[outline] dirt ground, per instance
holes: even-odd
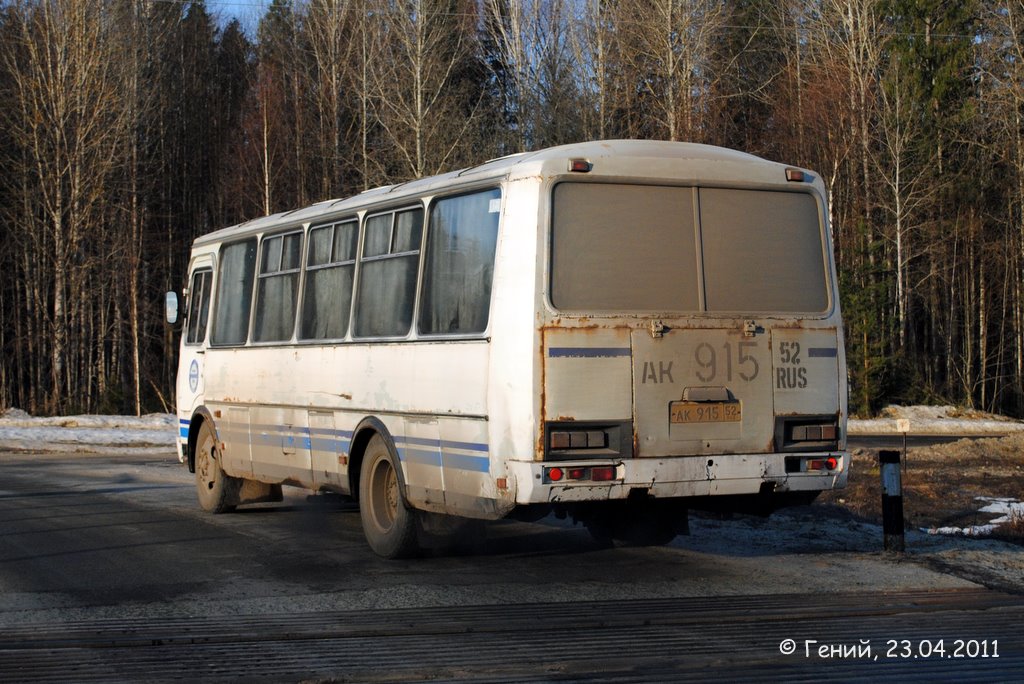
[[[985,524],[999,515],[978,512],[986,503],[978,497],[1024,499],[1024,435],[1015,434],[1001,438],[965,439],[953,443],[909,449],[902,474],[905,525],[909,529],[928,529],[940,527],[966,527]],[[881,524],[881,487],[877,450],[856,449],[852,453],[852,462],[847,489],[823,494],[814,505],[844,509],[859,519]],[[1024,521],[1018,515],[1009,524],[1001,526],[992,537],[1024,544]]]

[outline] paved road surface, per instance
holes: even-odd
[[[411,561],[389,562],[374,557],[362,540],[357,511],[335,502],[309,502],[298,492],[283,503],[215,517],[198,511],[189,474],[170,456],[126,454],[116,456],[0,453],[0,681],[328,681],[468,679],[511,681],[705,679],[875,677],[880,673],[931,679],[960,673],[996,680],[1024,671],[1024,649],[1018,626],[1024,616],[1024,601],[877,551],[866,540],[829,533],[837,523],[806,515],[772,522],[695,520],[694,535],[660,548],[601,548],[581,529],[553,520],[533,525],[503,522],[491,526],[487,541],[470,552],[440,553]],[[795,654],[782,654],[785,639],[793,639]],[[948,656],[935,654],[940,639]],[[953,658],[958,639],[963,657]]]

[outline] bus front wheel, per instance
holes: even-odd
[[[220,463],[220,452],[217,443],[215,430],[209,421],[204,421],[201,425],[196,445],[195,464],[195,476],[198,499],[203,510],[213,513],[229,512],[236,507],[230,502],[232,491],[237,489],[235,479],[227,475],[223,470]]]
[[[359,505],[363,530],[371,549],[380,556],[391,559],[407,557],[418,551],[416,512],[408,507],[403,496],[396,466],[385,440],[379,435],[374,435],[370,440],[363,458],[359,486]]]

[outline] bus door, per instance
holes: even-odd
[[[204,402],[205,383],[204,377],[213,281],[213,258],[206,254],[194,260],[191,267],[188,290],[185,297],[185,325],[180,350],[179,371],[176,385],[180,440],[187,443],[188,431],[193,412]]]

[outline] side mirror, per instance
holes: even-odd
[[[179,318],[179,306],[178,297],[176,292],[171,291],[166,293],[165,308],[165,319],[168,324],[173,325],[177,323]]]

